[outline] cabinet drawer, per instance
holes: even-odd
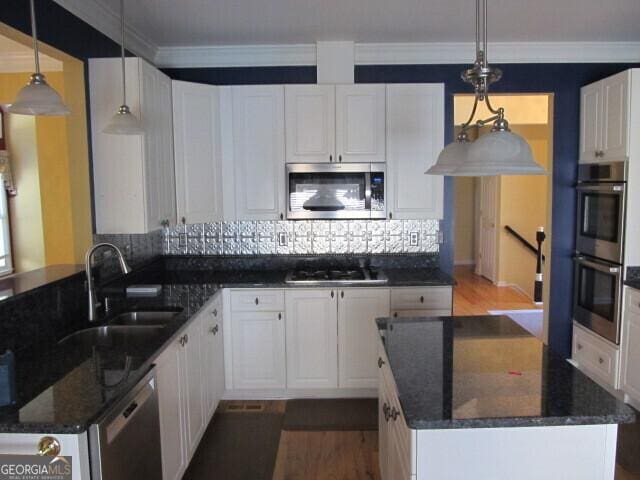
[[[635,314],[640,315],[640,291],[627,287],[627,298],[626,307],[628,311]]]
[[[444,310],[451,309],[452,303],[452,287],[432,287],[410,288],[394,288],[391,292],[391,310]]]
[[[579,326],[574,324],[573,331],[573,351],[572,356],[580,368],[602,380],[606,385],[616,388],[617,384],[618,358],[618,349]]]
[[[398,412],[395,419],[389,418],[390,441],[395,445],[397,459],[402,463],[402,473],[407,472],[406,478],[415,471],[413,463],[413,453],[414,437],[415,431],[408,428],[398,399],[396,386],[390,369],[387,364],[383,369],[383,374],[382,376],[387,400],[392,411]]]
[[[414,309],[410,310],[393,310],[390,315],[394,318],[413,317],[430,317],[447,316],[451,316],[452,312],[451,309]]]
[[[256,289],[254,290],[237,290],[231,291],[231,310],[235,312],[248,311],[283,311],[285,307],[284,290],[276,290]]]

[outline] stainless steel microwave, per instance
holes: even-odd
[[[375,163],[312,163],[308,164],[290,164],[286,165],[287,204],[287,219],[386,219],[386,196],[385,179],[386,169],[385,164]]]

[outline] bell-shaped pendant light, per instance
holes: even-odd
[[[476,0],[476,58],[473,67],[462,72],[461,78],[473,86],[475,97],[473,108],[468,120],[461,127],[461,132],[455,142],[446,146],[440,154],[436,163],[424,173],[432,175],[468,176],[519,175],[545,174],[545,170],[534,161],[530,147],[524,139],[510,131],[503,108],[494,108],[489,99],[489,86],[501,79],[502,70],[488,66],[487,55],[487,0]],[[494,122],[491,132],[472,143],[466,138],[466,131],[470,130],[479,103],[484,103],[491,114],[490,118],[478,120],[474,123],[480,127]]]
[[[132,113],[126,101],[126,84],[125,61],[125,49],[124,45],[125,29],[124,0],[120,0],[121,18],[121,61],[122,75],[123,103],[118,109],[116,113],[111,119],[108,125],[103,129],[103,133],[121,135],[138,135],[144,133],[139,119]]]
[[[13,114],[54,116],[59,115],[68,115],[70,111],[63,102],[61,96],[47,83],[44,75],[40,71],[39,54],[36,25],[36,18],[34,0],[30,0],[31,21],[34,55],[35,59],[35,72],[31,77],[29,83],[18,92],[16,99],[8,108],[8,112]]]
[[[457,137],[455,141],[449,144],[441,151],[435,164],[428,169],[425,173],[431,175],[446,175],[451,176],[456,175],[457,168],[467,161],[470,143],[466,132],[461,132]]]
[[[482,136],[472,144],[469,149],[467,162],[457,170],[457,175],[474,176],[517,175],[540,175],[545,174],[545,170],[534,161],[531,148],[524,138],[510,131],[507,120],[498,120],[488,134]]]

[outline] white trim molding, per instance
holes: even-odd
[[[317,65],[316,44],[298,44],[296,45],[265,45],[219,46],[169,47],[160,47],[155,58],[155,64],[162,68],[231,67],[256,66],[300,66]]]
[[[489,58],[492,63],[623,63],[640,62],[640,42],[494,42],[489,45]],[[471,43],[369,43],[367,44],[356,44],[356,64],[364,65],[405,64],[471,64],[475,56],[475,44]]]
[[[2,55],[2,62],[0,62],[0,73],[32,73],[34,70],[34,58],[33,53],[29,52],[21,53],[12,53],[4,52]],[[63,70],[63,66],[62,62],[40,53],[39,59],[42,72],[59,72]]]
[[[120,45],[121,38],[120,27],[120,14],[113,11],[98,0],[53,0],[74,15],[90,25]],[[138,32],[129,25],[125,25],[125,47],[134,54],[143,58],[153,63],[155,59],[158,48],[155,43]]]
[[[312,44],[298,44],[296,45],[257,45],[178,47],[159,47],[155,62],[159,67],[178,68],[188,68],[199,67],[206,68],[256,66],[285,66],[316,65],[316,46]],[[512,42],[512,43],[490,43],[489,57],[492,63],[627,63],[640,62],[640,42]],[[361,43],[355,45],[355,65],[472,64],[475,53],[475,43]]]

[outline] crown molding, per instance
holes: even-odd
[[[489,59],[491,63],[624,63],[640,62],[640,42],[495,42],[489,44]],[[368,43],[355,45],[356,64],[364,65],[405,64],[471,64],[475,57],[475,43]]]
[[[98,0],[53,0],[58,4],[114,41],[119,44],[121,40],[120,19],[119,13],[114,12]],[[158,49],[157,45],[152,41],[144,36],[125,23],[125,47],[131,52],[149,61],[153,62]]]
[[[157,66],[167,68],[189,68],[206,67],[211,68],[257,66],[295,66],[316,65],[316,44],[297,44],[295,45],[253,45],[219,46],[171,47],[159,47],[154,61]]]
[[[34,71],[34,57],[32,53],[28,52],[21,53],[11,52],[4,52],[2,55],[2,62],[0,62],[0,73],[30,73]],[[58,72],[63,70],[63,63],[40,53],[39,59],[41,71],[45,73],[50,72]]]
[[[258,66],[283,66],[316,65],[315,44],[301,44],[297,45],[251,45],[229,46],[167,47],[159,47],[155,59],[155,64],[161,67],[174,68],[208,68]],[[490,44],[489,56],[491,63],[627,63],[640,62],[640,42],[503,42]],[[471,64],[475,56],[475,43],[360,43],[355,45],[355,64],[361,65],[440,64]]]

